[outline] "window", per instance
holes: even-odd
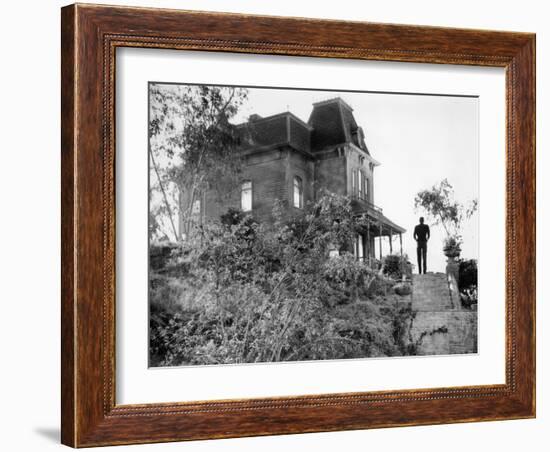
[[[361,171],[359,171],[359,198],[364,199],[364,195],[365,191],[364,192],[365,184],[365,177],[363,172]]]
[[[242,183],[241,190],[241,210],[247,212],[252,210],[252,181],[246,181]]]
[[[294,177],[293,192],[293,201],[294,207],[302,209],[303,205],[303,185],[302,180],[300,177],[296,176]]]
[[[200,199],[196,199],[193,203],[192,208],[192,215],[199,215],[201,212],[201,201]]]
[[[354,168],[352,171],[352,195],[356,195],[357,193],[357,172]]]
[[[363,236],[360,233],[357,237],[357,257],[361,260],[363,260],[364,254]]]
[[[366,176],[365,178],[364,194],[365,200],[367,200],[368,202],[369,198],[368,194],[369,190],[369,180]]]

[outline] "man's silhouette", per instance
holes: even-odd
[[[417,256],[418,268],[419,274],[424,273],[425,275],[427,266],[426,262],[427,248],[427,242],[430,237],[430,230],[428,225],[424,224],[424,218],[420,216],[419,220],[419,224],[415,227],[413,236],[417,243]]]

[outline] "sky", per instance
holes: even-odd
[[[407,230],[403,237],[403,247],[412,263],[416,265],[416,243],[412,237],[414,227],[422,213],[414,211],[414,196],[420,191],[431,187],[446,178],[454,188],[456,201],[467,203],[479,197],[479,132],[478,99],[474,97],[430,96],[418,94],[367,93],[261,88],[249,88],[248,100],[234,119],[235,123],[245,121],[252,113],[267,116],[289,110],[307,123],[313,103],[339,96],[351,106],[357,123],[365,131],[365,141],[373,158],[380,162],[374,173],[374,203],[382,208],[385,216]],[[442,251],[444,235],[442,227],[428,223],[431,229],[431,238],[428,245],[428,271],[444,271],[446,259]],[[464,240],[461,257],[478,259],[479,249],[479,219],[477,213],[464,224],[462,235]],[[389,253],[389,244],[387,238],[383,242],[383,254]],[[398,250],[399,239],[395,239],[393,250]]]

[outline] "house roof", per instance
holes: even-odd
[[[266,117],[262,117],[258,115],[252,115],[247,122],[237,125],[237,129],[241,131],[243,149],[248,150],[276,145],[284,145],[288,144],[297,150],[307,154],[311,154],[311,137],[312,127],[290,112],[284,112]]]
[[[340,97],[315,102],[307,123],[291,112],[284,112],[266,117],[262,117],[256,114],[250,116],[249,120],[236,126],[243,132],[243,147],[248,149],[273,145],[289,144],[301,151],[312,154],[330,147],[350,142],[370,156],[369,151],[365,143],[363,129],[359,127],[354,117],[352,107]]]
[[[308,122],[314,128],[312,136],[312,144],[313,150],[321,150],[331,146],[347,142],[352,143],[370,155],[367,147],[364,141],[364,136],[362,128],[358,126],[354,116],[352,107],[340,97],[337,97],[312,104],[313,109]]]
[[[241,133],[243,150],[251,153],[284,145],[288,145],[308,156],[313,157],[315,153],[348,143],[358,151],[363,151],[370,162],[375,165],[379,164],[371,155],[365,143],[363,130],[357,123],[353,114],[353,108],[340,97],[336,97],[315,103],[307,123],[291,112],[284,112],[266,117],[255,114],[250,116],[249,120],[236,126]],[[372,234],[404,233],[405,229],[394,223],[382,214],[382,210],[371,206],[366,206],[364,211],[380,226],[374,230]]]

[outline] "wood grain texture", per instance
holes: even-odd
[[[77,4],[62,9],[62,435],[62,443],[76,447],[352,429],[534,417],[535,409],[535,38],[533,34],[332,21]],[[505,67],[506,73],[507,132],[506,279],[506,384],[502,385],[202,402],[118,406],[115,402],[115,184],[114,93],[116,48],[123,46],[308,56]]]
[[[74,303],[75,299],[74,292],[74,252],[75,248],[74,231],[74,180],[75,172],[73,167],[75,147],[74,143],[75,119],[75,66],[74,51],[75,47],[74,8],[62,9],[61,50],[62,91],[61,106],[62,113],[61,148],[61,247],[62,264],[61,279],[61,300],[62,304],[61,333],[61,388],[62,392],[61,409],[63,415],[62,442],[66,444],[75,444],[74,430],[76,388],[74,384],[75,368],[74,355],[75,345]]]

